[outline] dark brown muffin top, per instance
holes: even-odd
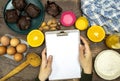
[[[15,9],[17,9],[21,11],[21,10],[25,10],[23,9],[25,8],[27,4],[25,0],[12,0],[12,3]]]
[[[47,2],[47,3],[45,7],[46,8],[46,12],[52,16],[55,17],[59,15],[62,11],[62,8],[54,2],[48,1]]]
[[[17,24],[18,26],[21,30],[25,30],[29,28],[31,24],[31,18],[27,16],[21,16],[20,19],[19,19]]]
[[[5,18],[7,22],[14,23],[18,21],[19,17],[19,13],[16,9],[12,9],[10,10],[6,10],[5,14]]]
[[[37,17],[40,13],[40,9],[35,5],[31,3],[26,7],[26,9],[25,10],[28,15],[33,18]]]

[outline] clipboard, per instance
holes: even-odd
[[[79,52],[80,36],[80,31],[78,30],[63,30],[59,31],[49,31],[45,33],[45,40],[46,44],[47,56],[51,55],[53,56],[52,71],[51,75],[49,76],[49,80],[56,80],[67,79],[80,78],[81,76],[81,68],[79,62]]]

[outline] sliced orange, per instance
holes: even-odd
[[[104,29],[100,26],[93,26],[89,28],[87,32],[87,35],[90,40],[94,42],[101,42],[105,37],[105,33]]]
[[[32,47],[38,47],[38,46],[42,45],[42,44],[44,41],[44,35],[41,31],[36,29],[37,30],[32,30],[27,36],[27,40],[28,44]]]

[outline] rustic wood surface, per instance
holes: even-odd
[[[36,78],[39,72],[39,67],[35,68],[31,67],[33,66],[29,66],[22,71],[6,81],[34,81],[34,78]],[[5,5],[8,0],[0,0],[0,36],[3,36],[5,34],[10,34],[19,38],[20,38],[24,40],[26,40],[26,35],[22,35],[15,32],[8,28],[4,21],[3,14],[3,10]],[[73,13],[75,13],[77,17],[81,16],[80,12],[79,3],[80,3],[79,0],[52,0],[50,1],[54,1],[62,7],[63,11],[67,10],[71,10],[75,12]],[[26,59],[24,57],[23,61],[19,62],[16,62],[7,58],[3,56],[0,56],[0,78],[2,77],[14,68],[20,64]],[[94,60],[98,53],[102,51],[102,50],[109,49],[105,46],[104,39],[102,42],[98,43],[94,43],[89,40],[86,35],[86,31],[81,31],[81,35],[85,37],[89,43],[90,47],[92,51],[93,57],[93,63],[94,61]],[[44,47],[44,43],[43,45],[37,48],[31,48],[30,46],[29,51],[30,52],[35,52],[39,54],[40,56],[41,51]],[[104,80],[98,76],[95,72],[94,70],[93,72],[93,81],[107,81],[105,80]],[[45,16],[45,21],[46,21],[51,18],[53,18],[47,14]],[[64,81],[77,81],[77,79],[73,79],[71,80],[61,80]],[[114,80],[111,81],[120,81],[120,77]],[[43,4],[45,4],[47,0],[41,0]],[[74,27],[69,27],[69,29],[74,29]],[[115,50],[118,51],[120,54],[120,51],[119,50]],[[59,21],[59,16],[58,19]]]

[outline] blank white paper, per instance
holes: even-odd
[[[79,62],[79,50],[80,38],[80,34],[79,30],[63,30],[69,34],[66,36],[57,36],[57,33],[61,31],[57,31],[47,32],[45,34],[46,45],[47,51],[47,56],[51,55],[53,56],[52,71],[51,76],[50,74],[49,80],[56,80],[65,79],[80,78],[81,76],[81,70]]]

